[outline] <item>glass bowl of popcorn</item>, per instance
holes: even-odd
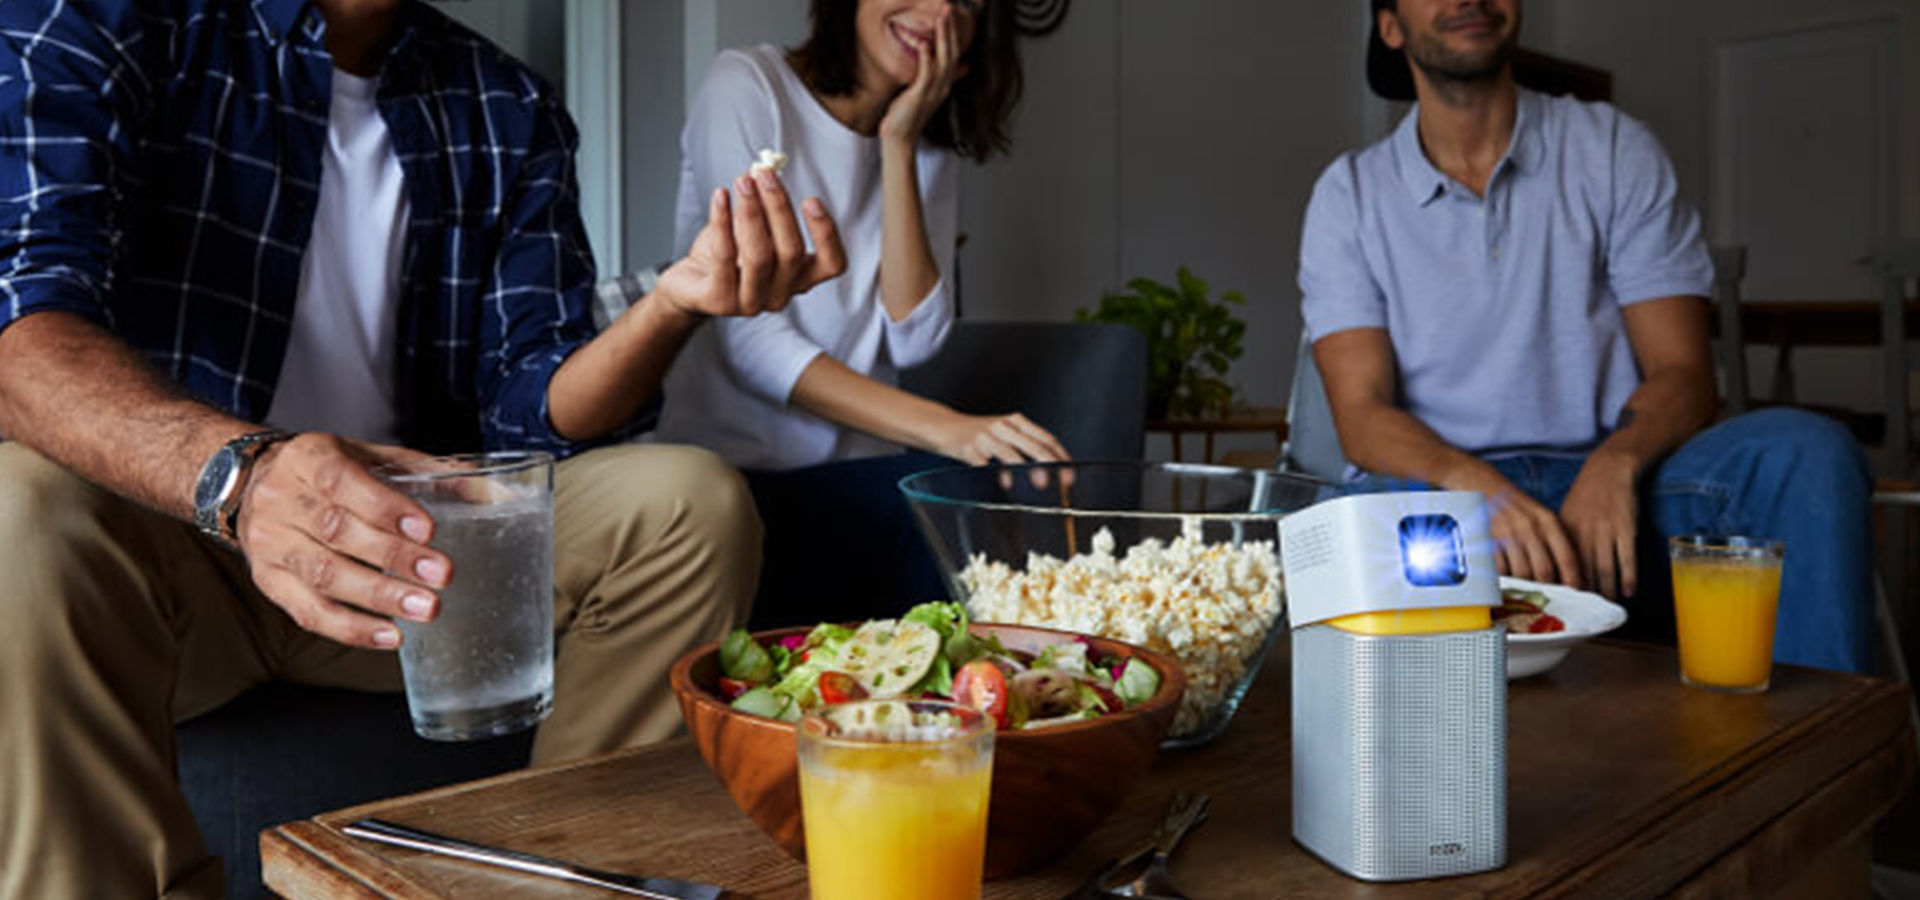
[[[1170,748],[1208,743],[1226,728],[1272,643],[1284,629],[1284,594],[1278,554],[1280,519],[1334,494],[1326,482],[1298,475],[1208,465],[1140,462],[1072,462],[933,469],[906,477],[899,483],[955,597],[977,621],[1042,626],[1106,637],[1147,647],[1177,659],[1188,675],[1188,687],[1167,742]]]

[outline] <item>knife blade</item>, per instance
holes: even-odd
[[[654,900],[720,900],[726,891],[718,886],[670,878],[638,876],[601,870],[520,852],[491,847],[373,818],[363,818],[343,826],[343,832],[351,836],[392,845],[441,854],[529,873],[592,885]]]

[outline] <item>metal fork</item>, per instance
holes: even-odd
[[[1208,794],[1175,793],[1170,803],[1168,811],[1154,837],[1153,856],[1145,871],[1115,893],[1124,896],[1161,898],[1159,900],[1188,900],[1171,881],[1166,869],[1169,856],[1190,831],[1205,821],[1209,800]]]
[[[1133,897],[1142,900],[1186,900],[1166,879],[1164,868],[1167,856],[1192,828],[1204,819],[1208,799],[1206,795],[1196,795],[1180,792],[1173,796],[1166,812],[1152,834],[1104,865],[1064,900],[1105,900],[1116,897]],[[1144,862],[1149,867],[1131,881],[1119,881],[1115,876],[1139,869]],[[1160,878],[1152,884],[1145,883],[1148,876],[1157,871]],[[1172,893],[1159,893],[1164,889]]]

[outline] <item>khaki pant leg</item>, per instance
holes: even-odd
[[[23,446],[0,444],[0,622],[0,792],[0,898],[129,897],[219,897],[223,889],[220,867],[208,854],[176,781],[173,727],[177,713],[214,706],[266,677],[266,660],[258,650],[259,620],[237,610],[236,599],[247,580],[238,558],[199,536],[196,530],[92,486]]]
[[[704,450],[664,445],[626,445],[595,450],[558,465],[555,493],[556,664],[554,710],[537,735],[532,759],[538,765],[666,738],[681,728],[680,716],[667,677],[672,662],[686,650],[718,638],[745,621],[759,576],[761,527],[743,478],[718,457]]]

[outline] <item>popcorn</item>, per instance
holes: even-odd
[[[750,173],[756,175],[763,171],[771,171],[777,175],[785,169],[790,159],[785,153],[771,149],[761,149],[756,160],[750,167]]]
[[[1177,735],[1195,732],[1209,720],[1263,643],[1283,604],[1283,586],[1274,541],[1205,544],[1199,518],[1185,517],[1180,536],[1167,543],[1150,537],[1115,557],[1113,534],[1103,527],[1092,539],[1091,550],[1067,560],[1030,552],[1024,573],[977,553],[958,577],[967,592],[969,611],[976,620],[1052,627],[1094,634],[1139,645],[1168,655],[1180,662],[1190,680],[1171,733]]]

